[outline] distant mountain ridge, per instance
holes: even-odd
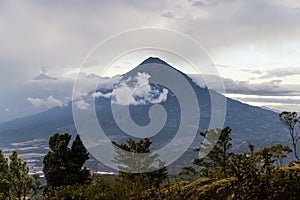
[[[44,73],[40,73],[38,76],[33,79],[34,80],[57,80],[57,78],[55,78],[51,77]]]

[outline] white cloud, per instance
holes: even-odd
[[[160,103],[166,101],[167,99],[168,90],[164,88],[163,87],[163,91],[159,94],[158,98],[155,99],[151,99],[151,103],[154,104]]]
[[[108,98],[112,98],[113,103],[124,105],[135,105],[151,103],[152,104],[157,104],[167,100],[168,89],[163,88],[161,92],[158,88],[152,88],[149,82],[150,75],[146,73],[138,73],[135,77],[131,77],[124,81],[119,82],[113,89],[111,92],[104,93],[99,91],[94,93],[93,95],[95,98],[102,97]]]
[[[121,80],[122,76],[118,75],[114,76],[110,78],[106,77],[102,77],[102,78],[95,76],[91,76],[84,73],[80,73],[77,77],[79,83],[76,88],[76,90],[73,90],[73,83],[71,86],[70,90],[71,92],[73,91],[73,97],[76,99],[83,97],[88,95],[89,92],[94,91],[98,89],[98,90],[103,88],[108,89],[112,89],[116,83],[118,83],[119,80]],[[74,82],[74,79],[71,79],[72,83]]]
[[[81,84],[77,91],[76,90],[74,94],[75,100],[88,96],[89,92],[94,91],[100,88],[105,88],[109,89],[113,88],[116,83],[123,77],[121,76],[116,76],[109,78],[103,77],[102,79],[98,76],[84,73],[80,73],[77,77],[75,74],[63,77],[58,75],[56,80],[38,80],[40,81],[30,80],[25,82],[19,87],[14,90],[10,90],[10,95],[2,96],[0,100],[2,107],[0,114],[0,121],[5,121],[41,112],[53,107],[57,106],[61,106],[67,102],[72,101],[72,97],[73,91],[74,81],[76,77],[81,80]],[[4,112],[6,107],[10,108],[9,112]],[[49,76],[53,76],[53,74],[49,72]],[[98,86],[96,84],[99,82]]]
[[[55,106],[63,107],[68,105],[68,102],[66,101],[59,100],[52,96],[48,96],[50,97],[44,99],[40,98],[36,98],[28,97],[26,101],[37,107],[45,107],[49,109],[50,108],[57,107]]]
[[[109,77],[101,78],[99,82],[101,83],[99,85],[98,83],[98,87],[96,88],[100,89],[102,88],[109,89],[113,89],[118,82],[122,79],[122,76],[121,75],[117,75],[115,76],[114,76],[110,78]]]
[[[104,97],[105,98],[110,98],[112,95],[112,93],[103,93],[99,91],[98,92],[94,92],[93,95],[94,98]]]
[[[89,103],[82,99],[80,100],[75,101],[75,103],[74,103],[77,108],[83,110],[90,108],[89,107]]]
[[[151,86],[149,82],[150,75],[145,73],[138,73],[136,77],[135,78],[134,76],[133,81],[137,81],[132,86],[132,80],[130,79],[127,80],[118,85],[119,86],[112,91],[114,103],[115,103],[123,105],[127,105],[130,104],[134,105],[145,104],[149,103],[154,104],[160,103],[167,100],[168,89],[163,89],[161,93],[158,88],[151,88]]]

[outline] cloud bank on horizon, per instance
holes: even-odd
[[[281,1],[265,0],[244,1],[234,0],[229,1],[217,0],[192,0],[178,1],[168,0],[140,1],[136,0],[96,1],[87,2],[77,1],[68,2],[50,1],[0,1],[0,34],[1,38],[0,55],[0,121],[24,115],[20,106],[25,105],[29,106],[33,113],[55,106],[64,106],[70,97],[73,80],[70,76],[75,73],[88,52],[96,45],[108,37],[121,31],[139,27],[163,27],[180,31],[192,37],[204,46],[216,64],[225,84],[229,96],[253,105],[268,106],[274,109],[282,110],[286,109],[300,111],[299,79],[300,73],[300,2],[296,0],[285,0]],[[58,80],[42,80],[38,85],[31,81],[41,70],[49,75],[58,78]],[[94,79],[88,78],[87,89]],[[180,69],[184,71],[184,66],[174,66]]]

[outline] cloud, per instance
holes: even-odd
[[[30,103],[36,107],[41,109],[45,108],[49,109],[58,106],[62,107],[68,105],[68,101],[73,101],[76,107],[83,110],[89,108],[88,98],[91,91],[99,90],[101,89],[110,90],[121,80],[122,76],[117,75],[112,77],[100,77],[94,74],[88,74],[81,72],[81,73],[68,76],[69,77],[61,77],[55,80],[41,80],[37,82],[35,81],[27,81],[27,95],[35,91],[34,95],[39,95],[43,94],[42,90],[46,90],[44,88],[48,90],[46,94],[53,94],[45,98],[36,98],[29,97],[25,100]],[[74,81],[80,81],[80,85],[73,91]],[[94,97],[101,97],[100,93],[94,93]],[[110,97],[106,94],[101,95],[106,98]],[[54,95],[58,97],[59,98],[54,98]]]
[[[282,77],[280,78],[291,76],[300,75],[300,67],[288,67],[284,68],[278,68],[266,71],[264,75],[263,75],[258,78],[264,79],[262,78],[267,78]]]
[[[115,83],[117,83],[123,76],[116,76],[109,78],[105,77],[101,78],[97,75],[93,74],[80,73],[77,77],[75,73],[65,77],[59,76],[54,80],[28,80],[23,83],[17,88],[10,91],[10,95],[1,96],[1,107],[6,108],[10,108],[8,112],[4,112],[3,108],[0,111],[0,121],[5,121],[33,114],[44,111],[50,108],[57,106],[61,106],[67,102],[72,101],[73,87],[76,76],[80,81],[81,79],[81,84],[78,90],[74,91],[74,95],[75,99],[80,99],[85,96],[89,94],[89,92],[94,91],[98,88],[113,88]],[[100,83],[97,85],[98,81]]]
[[[94,92],[93,95],[94,98],[104,97],[105,98],[111,98],[112,97],[112,93],[103,93],[99,91],[98,92]]]
[[[77,99],[88,95],[89,92],[102,89],[103,88],[109,90],[113,88],[114,88],[115,84],[116,84],[120,81],[122,77],[121,75],[117,75],[112,77],[102,77],[87,75],[84,73],[80,73],[77,77],[79,83],[76,88],[76,90],[73,90],[73,84],[71,89],[69,90],[73,92],[73,94],[72,92],[74,98]],[[76,80],[71,80],[74,81]]]
[[[251,105],[272,108],[270,109],[281,111],[285,110],[294,111],[300,111],[300,90],[299,85],[295,84],[285,84],[281,79],[276,79],[268,81],[264,81],[259,83],[252,83],[248,81],[238,81],[228,78],[221,78],[223,81],[225,89],[225,96]],[[195,83],[202,87],[208,85],[211,87],[208,89],[212,89],[216,91],[222,91],[216,86],[220,85],[215,83],[216,77],[209,75],[203,75],[204,78],[202,78],[197,75],[189,75]]]
[[[227,1],[213,0],[191,1],[178,1],[168,0],[164,1],[154,0],[150,3],[146,1],[117,1],[93,1],[86,4],[79,1],[60,3],[60,6],[50,4],[44,1],[27,1],[22,2],[6,1],[1,3],[1,13],[0,18],[1,30],[1,36],[8,39],[2,41],[0,49],[1,61],[0,65],[5,69],[5,73],[0,73],[0,80],[6,80],[12,84],[17,84],[15,80],[24,80],[34,76],[41,66],[45,66],[49,72],[54,68],[61,70],[72,65],[75,69],[80,64],[91,48],[108,37],[121,31],[142,26],[151,26],[171,28],[186,33],[204,43],[207,48],[234,46],[238,44],[260,44],[269,41],[279,42],[283,40],[299,39],[299,24],[300,12],[294,9],[300,4],[292,0],[282,2],[269,0],[263,1],[239,1],[235,0]],[[9,74],[14,76],[13,82],[6,78]],[[14,73],[21,70],[23,73]]]
[[[26,101],[37,107],[45,107],[49,109],[50,108],[57,107],[55,106],[63,107],[68,105],[68,102],[56,99],[56,98],[52,96],[48,96],[50,97],[44,99],[38,98],[34,98],[28,97]]]
[[[194,38],[203,45],[217,62],[218,56],[237,47],[246,48],[256,46],[260,48],[265,47],[273,56],[280,55],[283,59],[290,60],[284,56],[292,54],[299,63],[297,46],[293,44],[300,42],[300,21],[299,2],[294,0],[277,1],[269,0],[260,1],[218,0],[193,0],[183,1],[165,0],[141,1],[137,0],[93,1],[86,3],[76,0],[71,3],[67,1],[56,4],[52,4],[46,1],[10,1],[4,1],[0,3],[0,16],[1,38],[5,38],[0,44],[0,101],[4,103],[3,107],[10,107],[10,112],[0,117],[0,120],[22,116],[40,111],[42,109],[29,110],[24,103],[29,96],[45,100],[51,95],[60,100],[72,96],[73,79],[63,79],[59,77],[57,81],[40,83],[36,85],[27,82],[29,88],[23,86],[24,82],[36,76],[42,66],[47,69],[47,73],[56,76],[76,71],[87,54],[93,47],[112,35],[128,29],[147,26],[163,27],[183,32]],[[248,82],[225,80],[228,91],[233,92],[270,93],[279,93],[295,95],[299,87],[294,85],[276,84],[269,81],[258,84],[252,84]],[[292,69],[282,68],[282,70],[271,70],[263,73],[261,78],[282,78],[299,73],[298,69]],[[90,88],[94,87],[96,79],[89,79],[82,77],[87,79],[78,92],[77,97],[87,94]],[[282,49],[275,45],[287,42],[289,47]],[[229,54],[228,60],[235,60],[240,54]],[[270,61],[269,57],[262,54],[263,60]],[[239,77],[238,72],[232,72],[234,76]],[[250,73],[259,74],[258,70]],[[242,59],[236,62],[247,62]],[[225,65],[231,65],[225,61]]]
[[[273,103],[290,104],[295,104],[300,105],[300,99],[288,99],[290,98],[285,99],[271,98],[273,99],[267,98],[237,98],[240,100],[250,102],[256,102]]]
[[[192,3],[192,6],[197,7],[200,7],[198,6],[202,7],[206,5],[201,1],[195,1]]]
[[[261,74],[264,73],[260,70],[254,70],[244,69],[241,71],[248,72],[254,74]]]
[[[82,99],[81,100],[77,100],[74,102],[75,106],[79,109],[84,110],[88,109],[90,105],[89,104],[88,102]]]
[[[103,97],[108,98],[112,98],[113,103],[121,105],[135,105],[146,104],[150,103],[153,104],[157,104],[166,101],[167,99],[168,90],[164,88],[160,89],[156,87],[149,84],[150,75],[146,73],[138,73],[135,77],[131,77],[125,80],[119,82],[111,92],[104,93],[100,91],[95,92],[93,95],[96,98]]]
[[[21,83],[36,76],[42,66],[46,68],[48,73],[62,74],[66,68],[73,68],[74,72],[82,62],[92,48],[109,37],[122,31],[142,26],[159,26],[164,21],[160,15],[166,8],[168,3],[156,1],[158,3],[152,3],[136,1],[121,0],[111,1],[92,1],[87,4],[76,0],[72,2],[61,2],[59,6],[43,1],[30,1],[25,2],[1,1],[0,12],[1,37],[6,39],[1,41],[0,50],[0,96],[9,95],[9,90],[13,88],[19,87]]]
[[[161,16],[166,18],[170,18],[171,19],[175,17],[172,13],[173,12],[168,11],[164,12]]]
[[[226,94],[227,97],[236,99],[237,100],[245,103],[263,107],[272,108],[273,111],[280,112],[285,110],[292,111],[300,111],[300,95],[291,97],[292,96],[270,96],[252,95],[244,94],[246,95],[236,94]]]
[[[123,76],[121,75],[115,75],[117,76],[109,77],[100,78],[99,82],[101,83],[99,85],[98,83],[98,87],[97,88],[99,89],[104,88],[109,90],[114,88],[117,83],[119,83]]]
[[[239,94],[257,95],[266,96],[300,96],[300,89],[297,84],[282,84],[282,80],[274,79],[276,80],[267,81],[259,83],[252,83],[248,81],[239,81],[228,78],[221,78],[224,84],[225,90],[226,93]],[[189,75],[195,83],[202,87],[208,86],[213,90],[218,91],[222,91],[222,88],[218,88],[219,84],[216,83],[217,78],[213,75],[203,75],[204,78],[198,75],[192,75]]]
[[[114,1],[92,1],[87,4],[77,1],[60,3],[60,6],[50,4],[45,1],[26,1],[22,2],[6,1],[1,3],[1,13],[0,18],[1,30],[1,37],[8,39],[2,41],[0,49],[1,61],[0,66],[6,71],[0,73],[0,79],[15,85],[34,76],[41,66],[45,66],[49,72],[55,68],[60,71],[67,67],[77,68],[91,48],[108,37],[121,31],[142,26],[166,27],[187,33],[202,43],[203,42],[208,49],[219,50],[212,47],[225,47],[238,45],[259,44],[269,41],[279,42],[283,40],[299,40],[300,24],[300,12],[294,9],[300,4],[296,1],[290,0],[281,2],[268,0],[262,1],[241,1],[235,0],[227,1],[213,0],[191,1],[180,1],[168,0],[164,1],[154,0],[150,3],[146,1],[122,1],[118,0]],[[13,76],[13,81],[7,78]],[[15,73],[21,71],[23,73]]]
[[[232,0],[228,1],[218,0],[203,0],[198,3],[195,3],[199,1],[191,1],[189,5],[182,6],[182,10],[176,9],[169,9],[170,15],[183,16],[179,19],[177,18],[173,18],[171,23],[176,24],[180,29],[186,31],[191,36],[197,39],[206,45],[207,49],[219,50],[219,48],[224,48],[233,47],[239,45],[247,46],[256,44],[261,45],[273,43],[279,43],[288,40],[300,40],[300,23],[298,19],[300,16],[300,12],[294,9],[297,7],[296,3],[291,2],[287,3],[277,3],[277,1],[272,1],[268,0],[262,1],[246,1]],[[200,5],[195,7],[195,4]]]
[[[47,72],[47,71],[46,67],[42,66],[40,69],[40,73],[43,74]]]

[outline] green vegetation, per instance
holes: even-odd
[[[30,196],[31,199],[38,198],[38,193],[37,191],[41,189],[41,183],[38,176],[36,174],[31,178],[28,174],[29,170],[25,163],[19,158],[18,154],[15,150],[9,155],[9,159],[5,157],[0,149],[0,199],[16,199],[20,200]]]
[[[279,114],[279,118],[283,125],[285,125],[289,131],[292,141],[293,149],[295,158],[298,160],[299,160],[299,157],[297,153],[297,144],[300,139],[300,137],[297,133],[296,129],[295,129],[300,122],[299,116],[298,118],[296,112],[289,112],[285,111]]]
[[[147,138],[136,142],[129,138],[126,143],[118,144],[115,142],[112,143],[117,147],[116,150],[115,161],[119,166],[119,174],[117,180],[119,183],[126,186],[124,189],[124,196],[127,196],[133,199],[142,198],[144,192],[150,189],[159,187],[168,176],[166,167],[164,167],[164,163],[158,159],[159,155],[155,154],[156,155],[150,154],[150,146],[153,143]],[[133,157],[129,157],[127,154],[123,153],[120,149],[132,153]],[[148,171],[144,173],[129,173],[136,171]],[[137,153],[149,153],[141,156],[136,156]],[[122,167],[125,165],[127,167]]]
[[[231,130],[229,127],[222,129],[211,129],[204,132],[200,132],[200,135],[207,139],[200,144],[202,145],[198,148],[194,150],[201,153],[209,153],[203,158],[198,158],[194,159],[193,164],[200,166],[200,176],[203,176],[213,178],[226,178],[228,175],[228,171],[230,159],[232,155],[229,151],[233,145],[229,142],[232,140],[230,136]],[[210,138],[214,139],[214,137],[208,137],[215,134],[220,135],[215,145],[209,140]],[[210,146],[215,146],[211,151],[207,150]],[[216,133],[219,132],[219,134]]]
[[[50,150],[44,158],[44,172],[47,183],[42,185],[38,175],[29,176],[27,164],[19,158],[17,151],[13,151],[7,159],[0,150],[0,199],[44,199],[51,200],[64,199],[68,200],[93,199],[165,199],[169,200],[184,199],[248,200],[273,199],[299,199],[300,193],[300,164],[297,152],[297,143],[299,139],[297,132],[299,121],[297,113],[283,112],[278,116],[282,123],[288,128],[292,142],[292,148],[279,144],[272,146],[267,146],[255,151],[254,144],[248,144],[249,150],[238,154],[232,152],[231,131],[229,127],[204,131],[199,134],[205,138],[199,147],[194,150],[202,157],[194,158],[192,166],[185,166],[175,179],[170,180],[163,162],[159,160],[159,156],[150,152],[151,141],[147,139],[136,141],[129,139],[124,143],[120,144],[113,142],[116,147],[114,160],[119,166],[119,175],[97,175],[84,167],[85,162],[89,159],[89,155],[78,134],[70,147],[68,146],[71,139],[70,134],[54,134],[49,141]],[[284,165],[284,160],[293,151],[296,160]],[[145,156],[136,160],[128,156],[145,152]],[[219,135],[218,140],[214,142],[215,135]],[[142,169],[150,172],[141,173]]]
[[[52,187],[57,187],[67,185],[71,185],[82,184],[89,180],[89,170],[83,167],[85,161],[89,159],[89,155],[80,138],[78,134],[70,149],[68,145],[72,135],[67,134],[61,134],[63,135],[57,133],[50,138],[49,142],[49,146],[50,150],[44,158],[43,163],[43,171],[45,175],[47,182],[47,186]]]
[[[142,189],[147,189],[153,187],[158,187],[168,176],[166,167],[164,167],[164,163],[158,159],[158,154],[152,155],[154,154],[146,154],[139,157],[135,156],[134,154],[139,153],[150,153],[150,145],[153,143],[147,138],[136,142],[129,138],[126,143],[118,144],[115,142],[112,143],[119,148],[116,148],[115,162],[119,165],[119,178],[124,184],[131,185],[135,188],[136,183],[137,179]],[[129,157],[121,151],[119,149],[125,150],[127,152],[131,152],[134,157]],[[143,171],[148,171],[145,173],[129,173],[136,170]],[[138,158],[142,161],[140,162],[135,158]],[[125,165],[128,167],[123,167]]]

